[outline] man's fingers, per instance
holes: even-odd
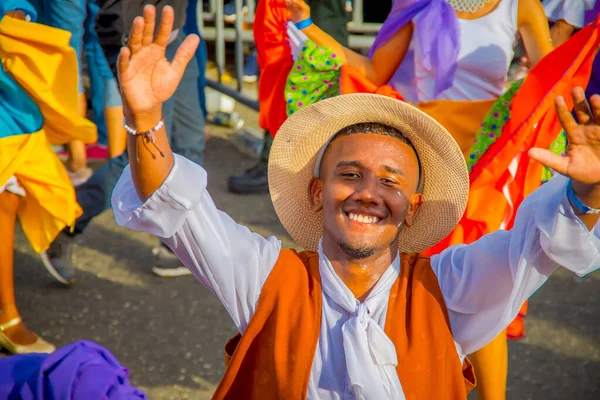
[[[128,42],[128,46],[131,51],[132,55],[137,53],[141,49],[142,45],[142,37],[144,29],[145,23],[143,17],[138,16],[134,19],[130,33]]]
[[[157,35],[155,41],[156,44],[165,47],[168,45],[169,39],[171,34],[174,21],[174,9],[170,6],[165,6],[162,11],[161,19]]]
[[[550,168],[561,174],[566,175],[568,163],[568,159],[559,155],[555,154],[549,150],[540,148],[533,148],[529,150],[528,154],[530,158],[539,162],[545,166]]]
[[[577,126],[577,124],[574,119],[568,108],[565,100],[563,96],[558,96],[555,100],[555,108],[560,122],[568,136]]]
[[[179,47],[171,63],[172,68],[181,76],[182,76],[184,72],[187,65],[194,55],[198,46],[200,42],[200,39],[197,35],[193,34],[187,37]]]
[[[574,106],[575,111],[579,124],[584,125],[589,125],[594,123],[594,117],[592,113],[591,109],[586,99],[584,90],[580,87],[575,87],[572,92],[572,95]]]
[[[596,122],[600,124],[600,95],[596,94],[590,98],[590,104],[592,108],[594,117]]]
[[[155,22],[156,16],[155,7],[151,5],[145,5],[143,12],[143,16],[145,25],[144,28],[141,42],[143,47],[152,44],[154,36]]]
[[[130,49],[126,47],[122,47],[120,52],[118,58],[117,64],[118,68],[119,81],[121,81],[124,73],[127,72],[129,65],[131,53]]]

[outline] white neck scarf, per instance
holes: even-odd
[[[405,400],[396,369],[398,363],[395,346],[382,329],[370,316],[369,305],[376,299],[387,294],[400,273],[400,256],[396,258],[377,283],[364,303],[360,303],[335,272],[329,260],[324,254],[320,242],[318,251],[320,259],[320,271],[323,291],[338,305],[350,313],[351,317],[342,327],[343,346],[350,384],[350,389],[357,400]]]

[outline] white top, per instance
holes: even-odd
[[[518,212],[514,228],[510,231],[497,231],[470,245],[454,246],[431,258],[431,265],[438,279],[446,304],[458,352],[457,357],[474,352],[497,336],[516,316],[523,302],[537,290],[560,265],[581,276],[600,268],[600,223],[590,232],[575,215],[566,197],[566,178],[559,175],[525,199]],[[176,156],[173,169],[160,188],[142,205],[133,186],[129,166],[125,169],[111,197],[117,224],[161,236],[199,281],[220,299],[239,331],[243,334],[253,316],[262,287],[278,258],[281,244],[274,236],[266,239],[237,224],[225,213],[218,210],[206,189],[207,175],[203,168],[180,156]],[[390,288],[399,273],[399,264],[397,259],[385,273],[364,303],[360,304],[335,273],[326,257],[320,253],[320,271],[323,288],[322,325],[311,372],[308,391],[308,399],[404,399],[396,373],[388,374],[396,360],[393,344],[383,332]]]
[[[504,92],[504,85],[507,79],[507,74],[514,55],[513,48],[518,30],[518,0],[501,0],[496,9],[482,17],[472,20],[459,19],[460,50],[457,61],[457,68],[452,86],[435,97],[435,71],[426,69],[422,62],[418,41],[418,35],[414,35],[413,40],[415,71],[415,80],[411,83],[416,86],[418,101],[422,102],[434,100],[464,100],[468,101],[498,99]],[[398,87],[401,93],[411,91],[403,87]]]
[[[597,0],[543,0],[543,5],[546,15],[550,21],[555,21],[564,20],[571,25],[577,28],[583,27],[584,23],[585,11],[593,9]]]

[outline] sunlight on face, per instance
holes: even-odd
[[[358,133],[335,138],[329,145],[321,162],[320,177],[311,183],[311,197],[315,211],[322,211],[324,222],[324,245],[336,246],[353,259],[360,259],[368,257],[379,251],[388,251],[392,245],[397,247],[397,239],[400,227],[405,223],[410,224],[419,206],[411,205],[417,187],[419,175],[419,167],[416,155],[412,147],[394,137],[369,133]]]

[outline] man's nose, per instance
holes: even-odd
[[[379,188],[378,179],[373,176],[364,176],[359,183],[356,192],[356,200],[359,201],[369,203],[379,203],[381,198],[379,192],[378,194]]]

